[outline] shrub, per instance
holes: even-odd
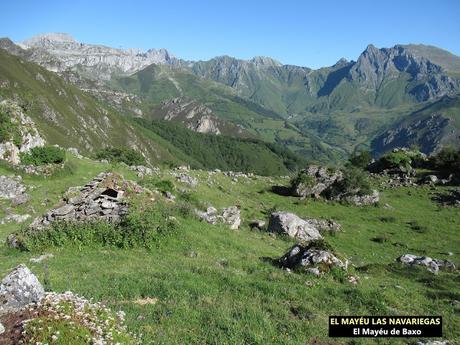
[[[131,212],[127,215],[117,224],[113,224],[106,222],[55,222],[50,227],[40,231],[28,232],[27,230],[23,230],[18,237],[24,249],[29,250],[50,247],[61,247],[66,245],[83,246],[90,246],[99,245],[116,247],[121,248],[142,247],[151,248],[160,243],[162,239],[176,233],[178,223],[174,216],[184,210],[178,210],[172,207],[168,207],[163,204],[157,203],[144,209],[134,206]]]
[[[0,109],[0,144],[7,141],[11,141],[17,146],[21,146],[21,134],[19,128],[17,124],[13,123],[12,116],[7,109]]]
[[[64,162],[66,154],[63,149],[55,146],[46,146],[42,147],[35,147],[31,149],[28,153],[20,153],[20,158],[22,163],[26,165],[36,165],[36,166],[48,164],[58,164]]]
[[[383,169],[392,169],[401,167],[407,169],[408,171],[411,167],[412,158],[405,152],[403,151],[399,151],[397,152],[392,152],[385,154],[382,158],[381,156],[380,162]]]
[[[343,172],[343,178],[332,186],[330,192],[329,192],[331,196],[335,196],[343,194],[354,195],[366,195],[371,194],[372,191],[368,176],[366,172],[358,168],[354,167],[347,167]]]
[[[297,176],[295,176],[292,180],[291,178],[290,184],[291,188],[295,188],[301,185],[302,186],[308,188],[308,187],[312,187],[316,182],[316,181],[315,177],[310,175],[303,171],[300,171]]]
[[[364,151],[352,153],[348,160],[349,164],[356,167],[363,169],[364,169],[370,164],[372,160],[372,156],[370,152],[364,150]]]
[[[460,150],[452,147],[445,147],[439,152],[434,156],[430,159],[435,169],[442,170],[448,173],[458,174],[460,170]]]
[[[95,157],[100,160],[105,159],[112,163],[124,163],[128,165],[142,165],[146,162],[144,157],[137,151],[133,149],[127,148],[106,148],[101,150],[96,153]]]
[[[175,189],[174,183],[169,180],[157,180],[153,178],[148,178],[141,181],[140,182],[141,185],[147,188],[152,189],[156,189],[164,193],[168,192],[172,193]]]

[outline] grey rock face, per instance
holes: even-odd
[[[364,92],[376,92],[384,80],[397,79],[401,73],[408,73],[416,85],[409,92],[418,102],[425,101],[440,97],[447,94],[453,94],[457,92],[460,87],[459,80],[455,79],[443,74],[443,69],[429,60],[421,56],[417,56],[402,46],[398,45],[392,48],[386,48],[378,49],[371,44],[360,56],[354,66],[350,69],[349,78],[358,83]]]
[[[158,110],[164,120],[179,122],[184,124],[188,128],[197,132],[215,134],[217,135],[221,133],[220,127],[224,125],[224,121],[218,118],[209,107],[206,106],[193,100],[181,97],[177,97],[162,102]]]
[[[322,239],[322,237],[317,229],[311,224],[292,213],[286,212],[275,212],[271,214],[268,226],[268,231],[274,233],[282,234],[286,234],[291,237],[299,240],[304,242],[308,242],[314,240]]]
[[[221,216],[226,224],[230,225],[230,229],[234,230],[238,229],[241,223],[241,219],[240,212],[239,208],[235,206],[230,206],[232,207],[224,208],[221,215]]]
[[[225,208],[219,213],[217,209],[211,206],[207,208],[206,213],[198,210],[195,211],[198,217],[203,220],[210,224],[216,224],[220,222],[229,225],[230,229],[234,230],[238,229],[241,223],[241,219],[240,212],[239,208],[236,206],[232,206]]]
[[[352,192],[354,193],[338,194],[333,188],[344,179],[342,171],[313,165],[301,171],[298,176],[293,182],[291,188],[291,193],[295,196],[299,196],[303,198],[311,196],[316,197],[314,198],[324,197],[330,200],[343,201],[353,204],[357,206],[370,205],[379,201],[379,194],[377,191],[373,191],[371,195],[360,195],[358,190]]]
[[[0,199],[7,199],[11,200],[13,205],[16,206],[22,204],[26,202],[30,199],[29,195],[25,193],[26,187],[22,183],[22,178],[19,176],[5,176],[1,175],[0,178]]]
[[[0,324],[0,335],[4,333],[5,332],[5,328],[1,322]]]
[[[206,212],[201,212],[203,211],[196,210],[196,214],[197,214],[199,218],[205,221],[210,224],[216,224],[218,220],[218,213],[217,209],[211,206],[207,208]]]
[[[8,312],[20,310],[29,304],[37,302],[43,297],[45,293],[43,287],[40,283],[35,275],[24,265],[19,265],[9,274],[3,279],[0,285],[0,315]]]
[[[307,248],[299,244],[296,244],[284,255],[277,261],[281,267],[292,269],[303,268],[308,272],[317,275],[319,275],[330,270],[330,268],[335,267],[346,268],[345,264],[329,251],[312,248]]]
[[[313,196],[317,198],[328,188],[336,181],[341,179],[342,175],[341,171],[337,170],[331,170],[325,167],[315,166],[313,165],[308,167],[301,172],[305,177],[304,181],[299,181],[293,186],[293,192],[295,196],[305,197],[309,196]]]
[[[18,137],[13,140],[0,143],[0,159],[4,159],[13,164],[20,164],[20,158],[19,153],[23,152],[27,152],[31,149],[38,146],[44,146],[45,140],[41,137],[33,120],[28,116],[24,112],[17,102],[9,100],[4,100],[0,102],[0,111],[1,111],[9,115],[11,121],[18,131]]]
[[[410,266],[417,265],[426,266],[427,270],[435,274],[437,274],[441,269],[448,270],[455,270],[455,264],[448,260],[434,259],[430,257],[411,255],[413,254],[406,254],[398,258],[398,261],[404,264]]]
[[[441,113],[433,111],[429,116],[415,114],[407,119],[398,123],[374,139],[372,143],[372,147],[375,152],[379,154],[400,147],[409,147],[415,145],[420,148],[420,151],[426,154],[431,154],[440,150],[443,146],[450,145],[456,146],[460,145],[460,131],[455,124],[454,120],[445,116]],[[450,100],[446,100],[446,108]]]
[[[165,49],[144,51],[133,49],[119,49],[98,45],[87,44],[78,42],[68,34],[53,33],[36,36],[19,44],[28,54],[30,60],[54,72],[62,72],[67,70],[74,71],[82,71],[89,77],[95,80],[102,79],[108,80],[113,74],[122,74],[126,75],[134,73],[153,63],[172,65],[177,64],[178,60]]]

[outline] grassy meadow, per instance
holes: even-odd
[[[410,253],[452,260],[458,267],[460,216],[460,208],[440,207],[432,198],[435,193],[443,192],[445,187],[402,188],[382,191],[379,206],[354,207],[336,203],[282,196],[272,192],[271,186],[289,184],[288,177],[255,177],[233,179],[223,174],[197,170],[188,172],[201,182],[193,189],[176,181],[170,170],[165,168],[151,178],[151,183],[168,180],[174,183],[173,195],[186,195],[191,208],[211,205],[217,208],[240,205],[243,222],[239,230],[231,230],[225,225],[210,225],[189,214],[175,213],[179,225],[174,233],[163,237],[150,250],[141,246],[122,249],[98,244],[51,247],[29,252],[0,247],[0,276],[4,276],[19,263],[26,263],[43,283],[47,274],[48,288],[58,292],[70,290],[87,298],[102,301],[115,310],[125,310],[128,329],[140,335],[143,344],[300,344],[355,344],[406,344],[418,339],[328,339],[328,316],[333,315],[443,315],[444,338],[454,342],[460,340],[460,278],[458,273],[441,272],[436,276],[422,268],[406,268],[394,260],[402,254]],[[267,258],[279,258],[294,244],[293,240],[250,229],[249,222],[254,219],[268,220],[269,213],[275,209],[293,212],[302,217],[331,218],[342,224],[342,231],[334,235],[325,234],[325,239],[338,254],[348,259],[351,264],[348,273],[359,277],[357,286],[348,282],[347,273],[335,272],[321,277],[282,270],[272,265]],[[66,171],[49,178],[23,176],[32,198],[29,203],[14,209],[14,213],[28,213],[35,217],[52,207],[69,187],[83,185],[100,172],[109,170],[119,172],[126,178],[144,182],[125,167],[70,157]],[[26,225],[10,224],[0,225],[0,239]],[[30,263],[28,259],[50,252],[55,256],[43,263]],[[2,200],[0,217],[4,216],[10,204]],[[13,171],[6,167],[0,167],[0,175],[13,175]],[[172,203],[157,194],[155,203]]]

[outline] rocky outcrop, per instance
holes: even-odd
[[[236,206],[232,206],[225,208],[219,213],[217,209],[211,206],[207,208],[205,212],[197,210],[195,211],[198,217],[203,220],[210,224],[216,224],[220,222],[229,225],[231,230],[235,230],[239,229],[241,222],[241,216],[239,208]]]
[[[0,288],[0,315],[10,312],[15,312],[22,309],[31,303],[38,302],[45,294],[44,289],[36,277],[25,265],[19,265],[1,281]]]
[[[456,146],[460,146],[460,130],[456,124],[454,119],[443,114],[443,110],[438,111],[433,104],[433,111],[425,110],[424,113],[415,113],[402,121],[394,125],[372,141],[372,146],[373,150],[377,155],[399,147],[406,147],[415,146],[419,147],[421,152],[428,154],[437,153],[442,147],[451,145]],[[444,99],[436,103],[446,102],[445,108],[448,109],[450,100]]]
[[[448,76],[444,73],[443,68],[435,64],[426,58],[415,54],[401,45],[397,45],[391,48],[385,48],[379,49],[370,44],[360,56],[349,72],[349,79],[359,84],[362,91],[366,93],[377,93],[386,80],[396,79],[403,73],[410,75],[413,85],[408,86],[408,94],[412,96],[416,101],[420,102],[434,99],[447,94],[453,94],[459,91],[460,85],[459,80]]]
[[[342,172],[338,170],[312,165],[301,171],[298,176],[296,180],[293,180],[292,191],[295,196],[303,197],[307,197],[311,196],[318,198],[325,190],[331,186],[338,180],[342,179]]]
[[[373,205],[379,202],[380,198],[378,191],[374,190],[373,190],[371,194],[366,194],[362,195],[356,194],[350,194],[338,195],[334,198],[338,201],[343,201],[350,204],[357,206],[364,206]]]
[[[321,249],[306,247],[300,244],[296,244],[284,255],[279,259],[277,261],[278,265],[284,268],[293,269],[303,269],[308,272],[318,276],[328,271],[333,267],[337,267],[346,269],[346,264],[329,251]]]
[[[8,130],[7,137],[0,138],[0,158],[14,164],[20,164],[20,153],[30,151],[33,147],[44,146],[45,140],[41,137],[33,120],[25,114],[23,110],[18,104],[19,103],[9,100],[4,100],[0,102],[0,113],[2,113],[8,117],[4,120],[8,122]]]
[[[292,213],[286,212],[275,212],[270,215],[270,217],[267,231],[270,232],[280,234],[285,234],[300,241],[307,242],[315,240],[322,239],[322,237],[319,232],[317,228],[310,223],[302,219],[296,215]]]
[[[435,274],[436,274],[441,270],[455,270],[455,264],[448,260],[435,259],[425,256],[418,256],[410,254],[405,254],[398,258],[398,261],[405,265],[411,266],[420,265],[426,267],[427,270]]]
[[[241,217],[239,208],[236,206],[231,206],[223,209],[221,216],[224,222],[230,226],[230,229],[235,230],[239,229],[241,222]]]
[[[26,51],[28,59],[54,72],[66,72],[71,71],[84,74],[86,77],[96,81],[103,80],[108,80],[113,75],[128,75],[136,72],[151,64],[160,64],[175,65],[179,61],[165,49],[156,50],[152,49],[146,51],[142,51],[137,49],[119,49],[98,45],[88,44],[77,42],[74,38],[67,34],[61,33],[49,33],[36,36],[18,44],[22,48]]]
[[[5,176],[1,175],[0,178],[0,199],[6,199],[11,200],[13,206],[15,206],[23,204],[30,200],[30,196],[26,192],[26,187],[22,183],[22,176]]]
[[[348,179],[347,171],[343,172],[340,170],[312,165],[299,172],[296,178],[291,180],[290,191],[292,195],[304,198],[309,197],[319,198],[322,197],[330,200],[346,202],[358,206],[371,205],[379,202],[379,195],[378,191],[374,190],[368,195],[368,191],[364,192],[359,188],[343,190],[342,186]]]
[[[44,339],[46,343],[53,343],[68,340],[60,327],[55,325],[63,322],[72,324],[78,327],[78,333],[84,328],[84,334],[88,334],[85,339],[85,343],[98,344],[114,344],[113,334],[117,334],[122,339],[128,339],[126,343],[135,344],[140,343],[133,333],[128,334],[124,322],[125,315],[124,311],[113,312],[101,303],[90,301],[69,291],[64,293],[46,292],[34,274],[24,265],[19,265],[0,282],[0,344],[24,344],[35,343],[40,344],[34,336],[38,334],[39,339]],[[47,327],[28,327],[29,322],[33,323],[37,321],[41,324],[47,324]],[[81,332],[77,334],[80,339]]]
[[[202,133],[221,134],[221,130],[218,128],[224,123],[218,117],[214,115],[212,110],[208,107],[195,101],[180,97],[171,99],[161,102],[161,107],[157,110],[164,120],[170,121],[174,121],[182,123],[189,129]]]

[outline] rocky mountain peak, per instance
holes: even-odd
[[[58,46],[64,44],[78,44],[78,42],[70,35],[66,33],[45,33],[33,37],[29,39],[19,43],[20,46],[24,48],[38,47],[39,48]]]
[[[49,33],[36,36],[21,43],[20,46],[28,51],[30,56],[30,60],[41,65],[49,70],[61,73],[69,71],[83,73],[87,78],[98,81],[110,79],[112,75],[121,75],[134,73],[142,69],[151,64],[164,64],[173,65],[178,63],[177,59],[165,49],[143,51],[139,49],[119,49],[105,46],[82,43],[78,42],[71,35],[64,33]]]
[[[391,48],[385,48],[379,49],[370,44],[363,52],[358,59],[355,65],[351,68],[349,76],[350,79],[360,84],[362,89],[368,92],[375,92],[385,80],[395,79],[399,77],[404,73],[412,80],[425,83],[423,87],[419,87],[410,91],[418,101],[423,101],[454,92],[458,89],[458,83],[453,79],[447,76],[439,77],[443,72],[443,68],[425,57],[408,50],[405,46],[397,45]]]
[[[250,60],[251,64],[252,63],[256,65],[256,66],[265,67],[281,66],[283,65],[279,62],[269,57],[261,56],[257,56]]]

